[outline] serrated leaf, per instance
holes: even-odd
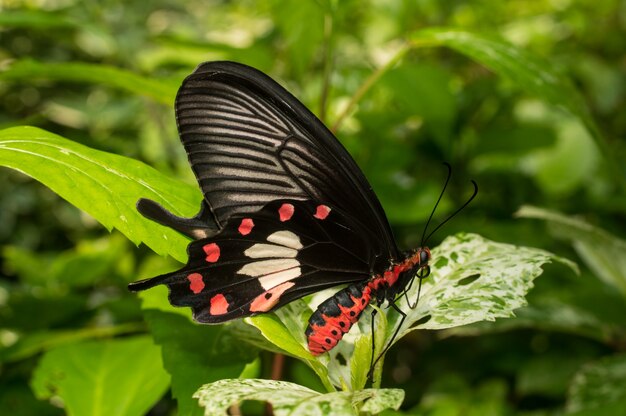
[[[125,69],[96,64],[77,62],[47,63],[30,60],[15,61],[6,69],[0,72],[0,80],[9,81],[27,81],[31,84],[33,80],[46,80],[82,82],[108,86],[126,91],[136,95],[147,97],[155,101],[169,106],[173,104],[177,90],[182,80],[162,79],[156,79],[140,75]]]
[[[194,395],[205,409],[205,415],[217,416],[226,415],[229,407],[244,400],[255,400],[271,402],[275,416],[302,415],[300,414],[325,416],[342,415],[377,414],[386,409],[398,409],[404,398],[404,391],[396,389],[369,389],[353,392],[337,392],[322,394],[296,384],[281,381],[254,379],[238,380],[223,380],[203,386]]]
[[[524,206],[516,213],[517,217],[542,219],[548,222],[554,235],[569,240],[578,254],[593,272],[606,283],[616,288],[626,297],[626,249],[626,241],[621,239],[602,229],[594,226],[580,219],[566,216],[556,212],[530,206]]]
[[[144,415],[164,393],[169,385],[169,376],[161,365],[160,351],[147,336],[127,339],[94,342],[67,345],[50,351],[42,357],[33,375],[32,387],[39,399],[59,397],[69,415],[129,415]]]
[[[189,241],[175,231],[143,218],[135,209],[136,201],[142,196],[158,201],[173,212],[182,215],[192,216],[197,212],[201,196],[197,188],[165,176],[149,166],[132,159],[92,149],[37,128],[29,127],[17,127],[0,131],[0,165],[18,170],[36,179],[75,206],[91,215],[108,229],[116,228],[137,245],[141,241],[159,254],[168,254],[182,262],[186,260],[186,246]]]
[[[602,359],[601,361],[584,366],[575,376],[570,387],[566,408],[569,413],[598,410],[598,414],[620,414],[618,413],[601,413],[600,410],[609,406],[615,411],[618,407],[622,411],[626,409],[626,367],[626,354],[622,354]]]

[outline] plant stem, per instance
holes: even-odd
[[[373,72],[359,88],[353,96],[348,104],[337,118],[331,129],[334,134],[337,131],[356,105],[376,82],[388,71],[396,65],[413,46],[411,43],[406,43],[388,62]]]

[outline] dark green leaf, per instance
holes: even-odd
[[[64,407],[69,415],[129,415],[144,415],[165,392],[169,384],[169,375],[163,370],[159,350],[147,336],[127,339],[93,342],[63,346],[50,351],[43,356],[33,376],[32,386],[38,398],[43,399],[58,396],[63,400]]]

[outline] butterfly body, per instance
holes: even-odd
[[[371,302],[380,305],[384,302],[394,302],[398,294],[402,293],[416,275],[418,269],[425,267],[430,259],[430,252],[428,248],[421,248],[413,252],[408,253],[404,261],[393,265],[381,275],[377,275],[364,282],[353,284],[341,290],[320,304],[316,310],[311,316],[305,334],[307,338],[309,351],[315,356],[331,350],[359,319],[362,313]]]
[[[358,319],[369,303],[393,302],[413,281],[417,272],[427,269],[431,254],[426,247],[403,254],[397,247],[383,209],[367,180],[352,158],[330,131],[302,104],[268,76],[250,67],[230,62],[211,62],[200,65],[183,83],[178,93],[175,107],[179,133],[203,195],[199,213],[192,218],[180,218],[152,200],[141,199],[136,207],[145,216],[192,238],[188,248],[189,261],[180,270],[130,284],[129,289],[136,291],[163,284],[168,286],[170,304],[191,307],[195,321],[214,324],[274,310],[296,299],[332,287],[348,285],[334,296],[322,303],[311,317],[306,333],[311,353],[318,354],[331,349]]]

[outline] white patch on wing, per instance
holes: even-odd
[[[301,272],[300,267],[296,267],[271,274],[259,278],[259,282],[265,290],[269,290],[283,283],[287,282],[300,276]]]
[[[282,231],[276,232],[267,237],[267,241],[287,247],[292,248],[298,250],[302,248],[303,246],[300,241],[297,235],[290,231]]]
[[[256,244],[244,251],[244,253],[247,257],[254,258],[295,258],[298,252],[297,250],[290,248],[282,246],[267,244]]]
[[[237,273],[255,277],[263,276],[284,271],[290,269],[299,268],[300,264],[296,259],[277,259],[273,260],[265,260],[248,263],[241,268]]]
[[[301,275],[300,264],[296,258],[299,249],[303,247],[297,235],[292,232],[284,230],[274,233],[267,237],[267,241],[275,244],[256,244],[244,251],[245,255],[250,258],[276,258],[274,259],[257,261],[249,263],[243,266],[237,273],[253,277],[257,277],[261,285],[265,290],[269,290],[298,277]]]
[[[259,278],[259,282],[264,289],[268,290],[278,285],[298,277],[301,273],[300,264],[296,259],[277,259],[275,260],[268,260],[258,261],[247,264],[240,269],[237,273]]]

